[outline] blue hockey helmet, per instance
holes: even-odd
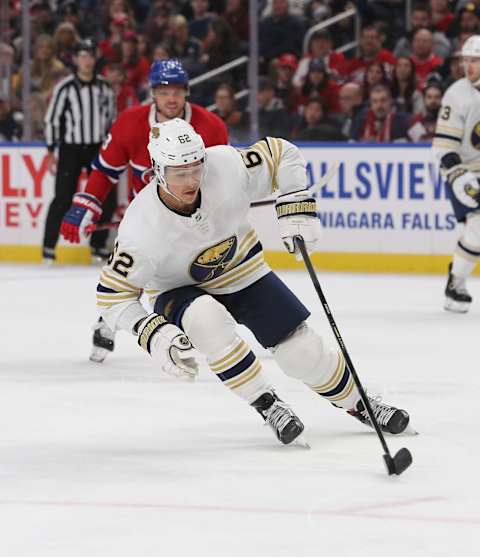
[[[180,61],[176,59],[160,59],[154,61],[151,66],[149,74],[149,84],[151,88],[153,88],[159,85],[179,84],[188,89],[189,78]]]

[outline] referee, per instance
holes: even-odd
[[[103,77],[95,73],[96,55],[96,43],[91,39],[84,39],[75,46],[75,54],[73,60],[76,68],[74,73],[60,81],[55,87],[45,116],[45,132],[49,161],[49,169],[52,174],[56,173],[54,198],[50,204],[46,220],[43,244],[43,260],[52,263],[55,259],[55,249],[58,239],[61,220],[70,206],[72,198],[76,191],[79,177],[83,167],[90,173],[90,166],[108,132],[115,115],[115,99],[113,90]],[[105,243],[108,232],[98,232],[91,237],[92,255],[101,255],[105,250]],[[115,208],[115,198],[112,198],[110,214],[103,215],[103,221],[109,221]],[[53,153],[58,146],[58,161]]]

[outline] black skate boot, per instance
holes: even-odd
[[[113,352],[114,348],[114,344],[115,332],[111,330],[101,317],[100,317],[94,328],[93,341],[93,345],[90,357],[90,360],[99,363],[103,362],[109,352]]]
[[[444,309],[450,311],[460,313],[464,313],[468,312],[472,299],[467,290],[465,285],[466,281],[465,278],[456,277],[452,273],[452,262],[449,265],[449,271],[447,285],[445,291],[445,296]]]
[[[399,434],[405,431],[409,423],[409,414],[404,410],[395,408],[384,403],[378,398],[367,396],[376,419],[382,431],[393,434]],[[357,403],[356,409],[349,410],[348,413],[353,416],[366,425],[372,427],[371,422],[362,400]]]
[[[267,424],[272,428],[280,442],[284,444],[289,444],[301,435],[304,429],[304,425],[288,405],[279,399],[273,391],[271,392],[266,392],[251,404],[260,414]]]

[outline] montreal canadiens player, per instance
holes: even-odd
[[[109,327],[125,330],[137,336],[139,345],[170,375],[193,379],[197,375],[196,350],[204,355],[212,372],[230,389],[258,411],[282,444],[289,444],[300,435],[304,427],[298,416],[276,394],[263,375],[261,362],[237,332],[237,322],[246,325],[263,346],[270,349],[277,363],[286,374],[303,382],[318,394],[366,424],[370,423],[359,394],[341,353],[328,348],[320,336],[305,323],[310,314],[307,309],[266,264],[261,245],[247,218],[251,201],[266,197],[278,189],[276,207],[281,236],[289,252],[296,253],[295,235],[302,236],[309,252],[315,247],[319,230],[315,201],[306,188],[306,165],[298,149],[288,141],[268,137],[243,150],[224,145],[205,149],[203,139],[181,118],[152,126],[148,147],[155,176],[128,207],[120,226],[116,245],[109,262],[102,270],[97,290],[97,305]],[[383,431],[398,434],[406,429],[409,419],[407,412],[369,398],[375,414]],[[150,296],[154,312],[149,314],[138,300],[142,290]]]
[[[120,176],[130,164],[133,171],[135,192],[140,191],[146,184],[151,176],[150,158],[147,149],[149,130],[153,124],[179,117],[190,123],[201,136],[207,146],[211,146],[228,143],[228,132],[222,120],[202,107],[185,101],[188,94],[188,75],[178,60],[156,60],[151,66],[149,78],[153,103],[128,109],[119,115],[92,165],[92,170],[84,192],[78,193],[74,196],[72,206],[65,215],[62,222],[60,232],[67,241],[78,244],[85,227],[98,221],[102,213],[102,204],[111,190],[117,183]],[[91,360],[99,362],[103,361],[108,353],[114,349],[114,333],[100,320],[94,327],[93,344]]]
[[[432,146],[442,172],[446,176],[453,208],[457,221],[465,225],[457,244],[449,271],[445,295],[444,309],[461,313],[467,312],[473,300],[466,288],[466,280],[480,260],[480,154],[480,35],[474,35],[467,39],[462,48],[462,55],[466,77],[458,80],[449,87],[443,97],[437,121],[436,131]]]

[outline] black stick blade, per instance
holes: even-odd
[[[398,475],[402,474],[412,463],[413,459],[411,454],[409,450],[404,447],[397,452],[393,458],[388,454],[384,454],[384,459],[388,474],[391,475],[395,474]]]

